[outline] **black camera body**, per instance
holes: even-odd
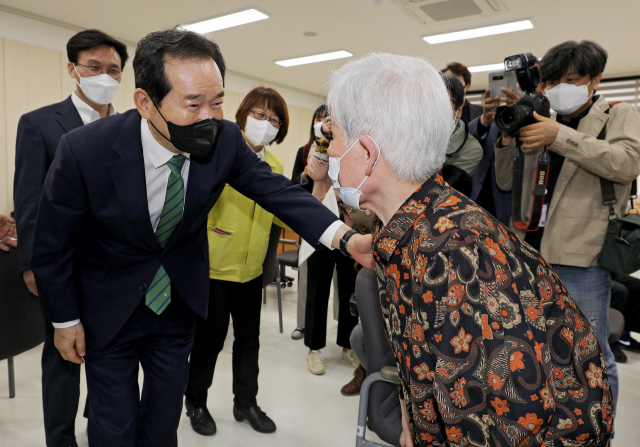
[[[500,131],[515,137],[519,137],[519,131],[521,128],[537,122],[533,115],[534,111],[542,116],[549,117],[550,107],[548,99],[536,91],[540,78],[538,67],[534,65],[538,60],[532,53],[526,53],[508,57],[504,60],[505,71],[515,71],[516,76],[521,89],[525,92],[518,102],[506,106],[502,106],[497,109],[495,118],[495,122]]]

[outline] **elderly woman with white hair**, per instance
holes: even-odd
[[[431,64],[420,58],[382,54],[373,54],[340,67],[331,77],[328,98],[334,137],[329,149],[331,178],[339,195],[347,205],[373,211],[377,216],[372,242],[385,326],[398,366],[403,415],[402,446],[442,446],[609,446],[613,417],[613,403],[603,361],[594,332],[548,263],[536,252],[476,204],[447,185],[440,174],[454,123],[451,105],[442,77]]]

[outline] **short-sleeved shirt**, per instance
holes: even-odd
[[[561,446],[609,446],[613,414],[612,398],[602,356],[593,330],[547,262],[533,249],[473,202],[445,183],[438,172],[426,181],[400,208],[385,226],[379,220],[375,223],[373,244],[382,310],[387,333],[395,355],[401,380],[401,390],[413,428],[416,445],[423,446]]]

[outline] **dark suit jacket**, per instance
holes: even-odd
[[[462,117],[465,121],[465,122],[469,123],[483,114],[483,107],[479,105],[473,104],[467,100],[464,105],[462,113]]]
[[[496,218],[508,228],[511,216],[511,193],[500,190],[496,182],[495,169],[495,145],[500,135],[500,131],[493,122],[488,131],[481,137],[478,132],[478,125],[480,118],[477,118],[469,124],[469,130],[470,134],[477,138],[482,145],[484,150],[484,154],[477,171],[474,175],[473,180],[472,193],[470,197],[473,201],[476,201],[485,183],[490,181],[496,214]],[[485,204],[478,203],[482,206]]]
[[[190,307],[202,318],[207,317],[209,266],[206,228],[207,216],[227,183],[278,217],[314,246],[328,226],[336,220],[336,216],[309,194],[283,176],[272,172],[268,164],[259,160],[245,142],[238,125],[222,120],[210,160],[202,163],[191,161],[182,220],[163,249],[156,239],[149,216],[140,128],[141,118],[135,109],[125,113],[105,118],[77,129],[62,137],[55,159],[46,178],[38,213],[34,246],[33,267],[46,319],[55,323],[80,319],[85,327],[87,345],[92,349],[100,349],[106,346],[123,326],[143,297],[160,265],[164,266],[174,286]]]
[[[54,158],[58,144],[62,135],[76,128],[83,126],[83,122],[69,95],[64,101],[41,108],[23,115],[19,120],[17,133],[14,183],[13,193],[17,227],[20,238],[18,252],[21,271],[31,270],[31,262],[33,241],[38,205],[46,175]]]

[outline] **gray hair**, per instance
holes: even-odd
[[[383,157],[400,181],[422,182],[441,169],[444,163],[446,151],[455,126],[450,98],[441,75],[426,59],[382,53],[372,53],[360,59],[347,63],[333,73],[330,80],[327,101],[332,121],[342,130],[346,143],[351,146],[363,133],[369,136],[379,145]]]

